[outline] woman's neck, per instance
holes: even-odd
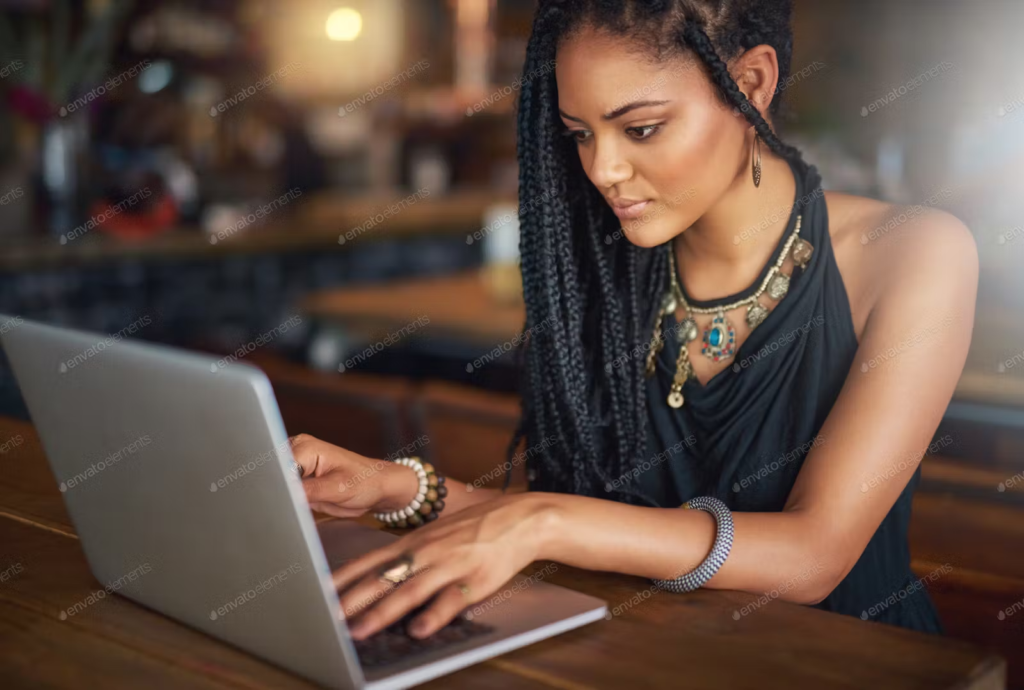
[[[773,155],[764,155],[761,187],[754,187],[750,175],[749,162],[718,201],[696,222],[675,238],[673,247],[684,288],[693,299],[703,301],[721,298],[747,289],[758,277],[774,251],[786,229],[794,201],[796,185],[789,162]]]

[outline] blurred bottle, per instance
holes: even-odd
[[[493,298],[501,303],[514,303],[522,301],[522,290],[519,243],[520,237],[520,227],[518,215],[518,207],[514,204],[496,204],[489,207],[484,214],[484,227],[480,232],[482,236],[484,265],[482,269],[485,283]]]

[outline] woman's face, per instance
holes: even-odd
[[[624,40],[599,31],[584,29],[563,41],[555,60],[560,114],[569,137],[574,139],[584,171],[619,217],[626,238],[637,246],[652,247],[668,241],[701,217],[750,166],[746,141],[749,124],[737,111],[723,104],[695,57],[679,56],[657,63]]]

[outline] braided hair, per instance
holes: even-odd
[[[524,440],[530,489],[572,493],[654,505],[654,500],[622,479],[645,458],[647,426],[644,356],[622,356],[642,351],[655,323],[658,296],[665,289],[670,242],[650,250],[625,242],[607,242],[605,238],[621,232],[619,222],[584,171],[571,139],[560,135],[557,86],[552,68],[559,43],[585,26],[633,38],[658,56],[686,51],[698,56],[722,101],[743,115],[771,150],[785,159],[800,160],[800,151],[783,143],[738,87],[725,62],[756,45],[768,45],[776,49],[780,85],[788,78],[792,53],[791,0],[540,0],[527,49],[517,115],[522,275],[527,337],[519,353],[522,368],[522,416],[508,451],[510,468],[518,464],[515,452]],[[774,98],[769,112],[777,112],[780,99]]]

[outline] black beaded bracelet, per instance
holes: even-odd
[[[419,482],[419,488],[415,497],[405,508],[391,512],[375,513],[374,517],[389,527],[396,528],[416,527],[436,520],[445,506],[444,499],[447,495],[444,476],[438,474],[431,464],[423,462],[417,457],[395,459],[395,463],[409,467],[416,472]]]

